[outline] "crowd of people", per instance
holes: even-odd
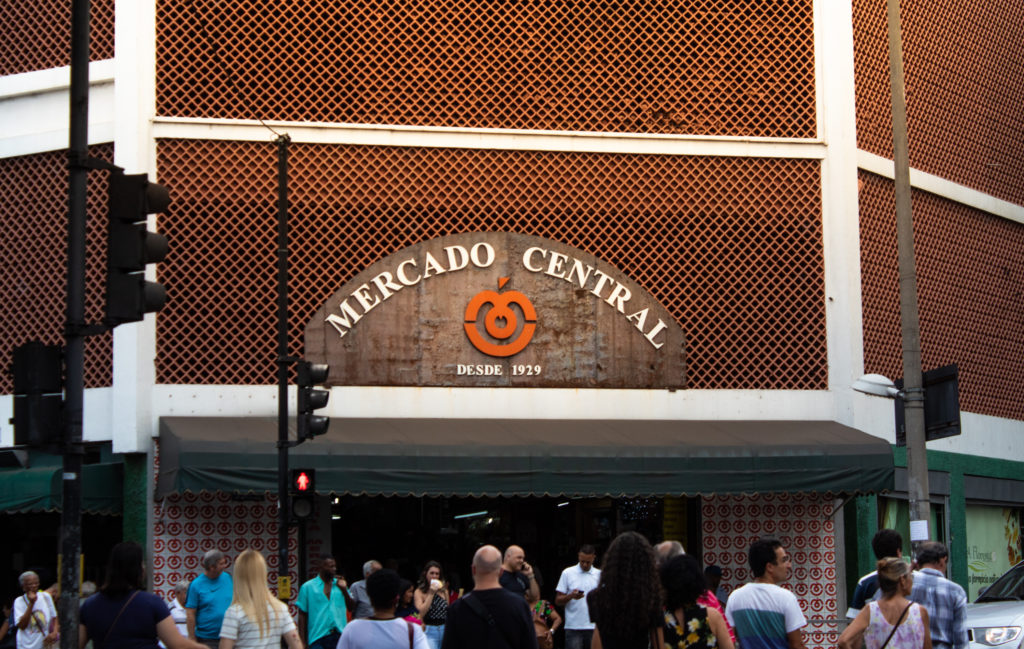
[[[317,575],[300,586],[296,603],[297,621],[269,589],[266,561],[258,551],[245,550],[235,560],[232,574],[226,570],[231,561],[217,549],[202,557],[203,574],[175,585],[171,603],[145,591],[145,566],[141,547],[128,541],[112,548],[103,585],[81,604],[79,649],[127,649],[271,649],[285,643],[289,649],[553,649],[555,632],[564,628],[565,649],[804,649],[803,629],[808,623],[794,594],[781,586],[791,576],[792,560],[779,540],[765,537],[753,542],[747,555],[754,580],[727,594],[720,586],[721,570],[715,566],[705,568],[676,541],[666,541],[653,547],[643,535],[628,531],[613,539],[597,569],[597,549],[591,544],[580,546],[576,563],[561,572],[553,603],[541,598],[536,576],[519,545],[501,551],[491,544],[479,547],[472,559],[473,590],[453,592],[440,563],[428,561],[415,584],[372,559],[363,564],[362,579],[349,585],[330,554],[320,557]],[[839,638],[838,649],[967,649],[966,596],[962,588],[944,577],[949,551],[939,542],[924,543],[917,555],[917,572],[902,557],[902,538],[893,530],[880,530],[872,541],[878,569],[859,580],[848,616],[853,620]],[[17,631],[17,649],[50,649],[57,640],[56,609],[51,595],[39,589],[39,575],[26,571],[19,579],[23,591],[3,625]]]

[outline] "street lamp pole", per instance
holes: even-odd
[[[924,411],[924,398],[919,316],[918,312],[916,272],[909,164],[909,151],[901,34],[899,0],[887,0],[887,15],[892,112],[895,201],[896,207],[900,305],[907,451],[908,495],[911,525],[911,540],[915,553],[920,542],[929,539],[928,523],[930,514]]]

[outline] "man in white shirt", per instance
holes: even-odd
[[[28,571],[19,576],[19,583],[25,593],[14,601],[13,614],[17,631],[16,641],[17,649],[42,649],[57,642],[58,632],[54,623],[57,615],[53,601],[48,593],[39,590],[40,581],[36,572]]]
[[[183,637],[188,637],[187,620],[187,613],[184,605],[186,601],[190,582],[187,580],[181,580],[174,586],[174,595],[169,605],[171,615],[176,627]]]
[[[793,593],[778,585],[789,579],[791,568],[791,559],[777,539],[766,537],[753,542],[749,551],[749,563],[755,579],[732,593],[728,599],[726,614],[728,622],[734,627],[740,646],[750,649],[805,649],[802,631],[807,622]]]
[[[586,544],[580,547],[578,555],[578,563],[563,570],[556,588],[555,604],[565,608],[566,649],[590,649],[594,626],[590,619],[586,598],[587,593],[597,587],[601,571],[593,566],[596,556],[596,550],[593,545]]]

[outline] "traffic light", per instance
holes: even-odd
[[[310,494],[315,493],[315,469],[291,469],[291,490],[293,494]]]
[[[308,518],[314,512],[315,486],[315,469],[291,469],[290,489],[291,493],[291,513],[293,517],[300,520]]]
[[[315,415],[312,412],[327,405],[330,395],[328,390],[315,388],[312,386],[325,383],[329,373],[329,366],[325,364],[316,364],[306,361],[298,361],[297,366],[297,438],[299,442],[307,440],[327,432],[330,421],[328,417]]]
[[[33,341],[14,348],[12,369],[14,388],[13,415],[11,422],[14,426],[14,443],[53,452],[59,452],[63,426],[62,416],[63,412],[62,348],[58,345],[46,345],[38,341]]]
[[[162,284],[145,280],[145,269],[147,264],[163,261],[168,251],[167,237],[146,229],[147,214],[165,212],[170,203],[168,190],[163,186],[149,181],[146,174],[125,174],[122,168],[113,168],[109,176],[108,207],[109,220],[107,257],[108,261],[106,296],[106,320],[108,325],[115,326],[123,323],[141,321],[146,313],[159,311],[166,303],[166,292]]]

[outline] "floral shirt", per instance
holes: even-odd
[[[709,649],[717,647],[717,639],[708,623],[707,614],[707,609],[701,605],[684,610],[684,626],[680,626],[673,612],[665,611],[664,639],[665,643],[665,649]]]

